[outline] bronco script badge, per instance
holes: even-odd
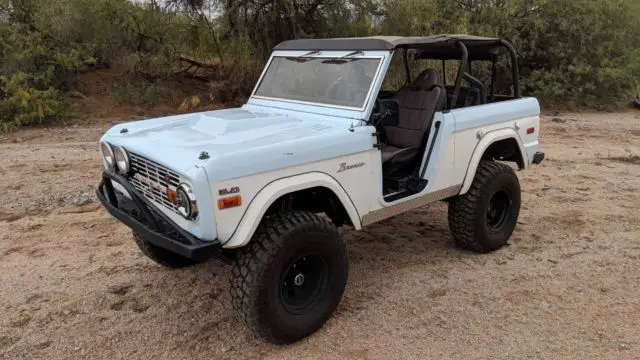
[[[353,169],[361,167],[365,165],[365,163],[363,162],[358,163],[349,165],[345,162],[339,164],[339,168],[337,172],[338,173]]]

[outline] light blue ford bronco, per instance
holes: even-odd
[[[119,124],[106,131],[100,142],[104,173],[96,194],[108,212],[133,230],[133,238],[143,253],[156,262],[172,269],[197,264],[213,256],[231,264],[231,295],[233,306],[246,325],[267,341],[280,344],[295,342],[322,327],[341,301],[348,277],[347,249],[337,228],[346,225],[356,230],[436,201],[447,201],[452,239],[458,247],[482,253],[497,250],[507,242],[515,228],[519,214],[521,191],[515,168],[523,170],[545,159],[539,147],[540,109],[537,99],[520,95],[517,56],[513,46],[503,39],[461,35],[441,35],[424,37],[380,37],[290,40],[276,46],[246,104],[238,108],[187,114]],[[512,67],[506,74],[499,73],[497,63],[504,54]]]

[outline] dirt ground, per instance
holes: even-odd
[[[212,261],[188,270],[171,271],[151,263],[137,250],[126,227],[110,217],[95,201],[94,191],[100,172],[97,139],[110,124],[85,125],[21,131],[0,138],[0,280],[0,358],[5,359],[177,359],[636,359],[640,350],[640,127],[640,112],[620,114],[571,114],[555,120],[545,116],[540,140],[548,158],[540,165],[519,174],[523,191],[521,217],[509,246],[486,256],[455,250],[447,227],[445,203],[438,203],[377,224],[361,232],[345,231],[351,264],[349,283],[341,305],[327,325],[311,337],[288,347],[269,346],[257,339],[233,316],[228,293],[229,267]]]

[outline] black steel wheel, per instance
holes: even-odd
[[[328,279],[328,268],[327,264],[321,256],[317,254],[306,254],[299,257],[287,268],[282,277],[281,284],[281,300],[283,305],[286,310],[293,314],[300,314],[304,313],[314,306],[323,291],[327,285]]]
[[[491,230],[495,231],[500,229],[505,223],[509,216],[511,210],[512,202],[511,197],[508,191],[504,190],[500,190],[491,197],[487,210],[487,225]]]

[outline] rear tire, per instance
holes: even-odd
[[[272,215],[261,224],[249,244],[238,251],[232,270],[231,283],[232,302],[234,309],[255,334],[267,341],[276,344],[289,344],[305,338],[323,326],[335,310],[341,299],[346,285],[348,274],[348,260],[345,245],[335,226],[326,219],[307,212],[291,212]]]
[[[456,246],[480,253],[487,253],[499,249],[505,245],[513,232],[518,221],[521,199],[521,189],[516,173],[512,168],[504,164],[491,161],[482,161],[479,165],[469,191],[465,194],[455,198],[448,205],[448,221]]]
[[[141,251],[149,258],[155,262],[165,267],[174,269],[192,266],[201,263],[180,255],[159,247],[150,243],[141,235],[137,232],[133,230],[133,237],[136,244]]]

